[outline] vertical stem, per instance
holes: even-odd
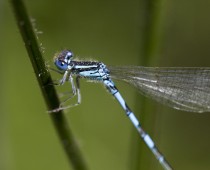
[[[156,62],[158,57],[161,34],[161,12],[163,0],[143,0],[141,4],[143,6],[140,8],[144,10],[143,23],[144,26],[142,32],[142,36],[143,36],[141,40],[142,44],[139,63],[140,65],[147,66],[155,63]],[[132,156],[131,163],[131,169],[136,170],[144,169],[148,169],[152,168],[149,165],[151,164],[150,157],[152,158],[152,154],[150,154],[148,150],[149,155],[143,151],[145,146],[142,141],[141,143],[139,140],[137,135],[133,133],[132,138],[132,143],[131,152]],[[153,129],[156,115],[155,114],[155,108],[152,108],[148,103],[146,99],[147,98],[140,96],[142,97],[138,97],[137,103],[138,102],[136,111],[135,111],[138,118],[143,125],[144,128],[145,123],[143,122],[147,122],[147,126],[149,123],[150,129]]]
[[[56,92],[53,86],[48,84],[52,84],[52,80],[48,71],[45,65],[45,61],[44,61],[36,38],[36,34],[35,34],[31,23],[22,0],[11,0],[11,4],[13,8],[18,26],[24,42],[31,62],[42,93],[46,103],[49,110],[52,110],[59,107],[59,100],[57,96]],[[87,168],[83,158],[71,132],[67,122],[62,112],[49,114],[51,117],[59,137],[61,143],[67,155],[69,161],[75,170],[86,170]]]

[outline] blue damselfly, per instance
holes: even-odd
[[[152,67],[130,66],[105,66],[102,62],[73,60],[73,53],[68,50],[64,50],[56,55],[54,61],[58,69],[63,72],[63,77],[58,84],[63,85],[67,80],[71,83],[73,95],[78,95],[78,101],[75,105],[63,106],[63,105],[66,100],[58,107],[50,112],[55,112],[72,107],[81,103],[81,98],[79,84],[79,78],[86,78],[94,81],[103,83],[108,90],[117,100],[135,127],[145,143],[155,156],[165,170],[173,169],[160,152],[151,138],[144,130],[132,111],[128,106],[116,87],[112,79],[122,80],[134,86],[143,94],[157,101],[176,109],[192,112],[206,112],[210,111],[210,68],[198,68],[174,67],[164,68]],[[74,75],[76,78],[76,85],[74,84],[73,77]],[[67,100],[73,97],[70,95]]]

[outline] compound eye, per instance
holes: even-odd
[[[67,70],[68,68],[68,64],[63,61],[57,60],[55,60],[55,64],[58,69],[63,70]]]

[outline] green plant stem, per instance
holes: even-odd
[[[159,55],[159,49],[161,34],[161,13],[163,0],[143,0],[141,6],[142,4],[142,10],[144,11],[143,20],[142,38],[141,41],[142,42],[140,59],[139,61],[139,65],[147,66],[151,66],[152,65],[156,62]],[[144,143],[139,141],[139,136],[133,134],[132,137],[131,153],[132,157],[131,164],[130,168],[134,170],[147,169],[151,169],[151,163],[150,156],[152,159],[152,154],[148,153],[143,151],[146,151]],[[154,123],[156,118],[155,109],[154,107],[151,107],[146,98],[141,96],[142,97],[138,97],[138,105],[137,103],[138,108],[136,109],[139,114],[137,116],[139,119],[142,124],[143,122],[143,126],[145,129],[145,124],[149,125],[150,127],[149,126],[150,131],[154,131]],[[144,130],[148,131],[148,127]],[[139,102],[141,103],[139,106]]]
[[[50,75],[47,69],[38,44],[37,39],[28,15],[25,8],[24,3],[20,0],[11,0],[11,4],[13,8],[16,18],[17,23],[28,53],[31,62],[42,93],[46,103],[49,110],[52,110],[59,107],[59,100],[56,93],[55,89],[52,85],[52,80]],[[83,158],[71,132],[67,122],[61,110],[59,113],[53,113],[49,114],[53,122],[56,129],[62,145],[67,155],[69,161],[75,170],[86,170],[87,168]]]

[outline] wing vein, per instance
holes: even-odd
[[[134,86],[138,89],[140,93],[157,101],[173,108],[186,111],[195,112],[210,112],[210,68],[205,68],[183,67],[167,67],[163,68],[153,67],[129,66],[109,66],[110,73],[112,78],[124,81]]]

